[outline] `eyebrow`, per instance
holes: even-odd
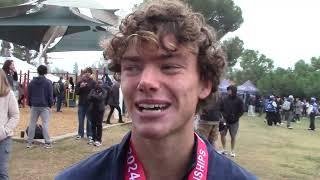
[[[181,56],[181,53],[177,52],[164,52],[166,53],[162,53],[153,57],[156,59],[161,59],[165,60],[173,56],[177,56],[177,57]],[[141,56],[139,55],[124,55],[122,58],[122,60],[127,61],[136,61],[141,59]]]

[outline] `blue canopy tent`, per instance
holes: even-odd
[[[259,91],[253,83],[249,80],[247,80],[247,81],[237,87],[239,95],[240,94],[255,94]]]
[[[231,82],[229,80],[225,79],[221,80],[221,81],[218,88],[219,88],[220,93],[227,93],[227,87],[231,85]]]

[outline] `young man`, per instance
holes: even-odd
[[[63,81],[62,83],[63,77],[60,77],[59,81],[57,83],[56,87],[53,88],[58,88],[53,91],[55,91],[56,99],[57,97],[56,106],[56,112],[62,112],[61,109],[62,104],[65,96],[65,92],[64,91],[65,89]]]
[[[89,144],[93,144],[92,131],[92,129],[91,116],[88,114],[89,102],[87,98],[91,90],[96,86],[96,82],[93,80],[91,76],[93,72],[91,68],[86,68],[83,72],[81,79],[76,85],[75,89],[75,93],[79,96],[78,107],[78,119],[79,123],[78,128],[78,134],[76,138],[76,140],[81,140],[84,136],[84,123],[85,117],[87,117],[86,126],[86,132]]]
[[[119,105],[119,90],[120,86],[118,82],[115,82],[112,86],[109,92],[108,101],[107,103],[110,107],[110,111],[108,115],[106,123],[109,124],[111,124],[111,117],[114,111],[114,109],[117,109],[118,113],[118,118],[119,116],[118,122],[120,123],[124,123],[124,121],[122,119],[121,109]]]
[[[127,110],[132,121],[132,131],[126,135],[121,143],[93,156],[66,170],[57,176],[56,180],[107,179],[111,180],[146,179],[153,180],[202,179],[255,179],[255,177],[230,160],[214,151],[209,142],[201,139],[194,131],[193,122],[196,111],[200,109],[211,93],[216,92],[220,77],[226,64],[224,56],[216,45],[214,36],[201,15],[194,13],[181,2],[163,0],[161,1],[152,1],[148,4],[127,17],[120,26],[120,32],[110,42],[106,48],[107,57],[111,59],[110,70],[121,73],[121,86]]]
[[[220,94],[217,93],[215,99],[214,97],[210,103],[209,101],[207,106],[203,108],[198,125],[198,130],[200,134],[207,138],[207,139],[213,147],[215,150],[217,147],[217,143],[219,132],[219,124],[222,119],[222,115],[221,114],[219,105],[221,100]]]
[[[53,103],[53,91],[52,82],[45,77],[45,74],[47,74],[47,67],[43,65],[40,65],[37,69],[39,76],[33,79],[28,86],[28,102],[30,107],[31,115],[28,132],[28,140],[27,148],[31,148],[33,143],[33,141],[35,134],[36,124],[40,115],[42,122],[43,132],[43,136],[45,140],[45,147],[47,148],[51,148],[51,142],[48,129],[50,116],[50,109]]]
[[[226,122],[226,128],[220,132],[221,136],[221,142],[223,147],[222,154],[227,154],[225,150],[226,148],[226,136],[228,131],[229,131],[231,138],[231,151],[230,153],[231,157],[235,157],[235,152],[236,136],[238,131],[239,125],[239,120],[242,115],[244,111],[244,107],[243,102],[237,95],[237,87],[233,85],[231,85],[227,88],[228,94],[228,96],[223,99],[221,105],[220,109],[224,118]]]

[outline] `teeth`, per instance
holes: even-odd
[[[150,109],[142,109],[142,112],[152,112],[150,111],[155,112],[161,112],[163,110],[159,109],[154,110]]]
[[[163,108],[167,105],[163,104],[139,104],[139,107],[144,108],[150,109],[153,108]]]

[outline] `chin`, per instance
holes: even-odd
[[[148,139],[160,139],[165,137],[169,135],[170,133],[167,129],[163,127],[159,128],[150,127],[146,126],[147,127],[133,128],[134,133],[141,137]]]

